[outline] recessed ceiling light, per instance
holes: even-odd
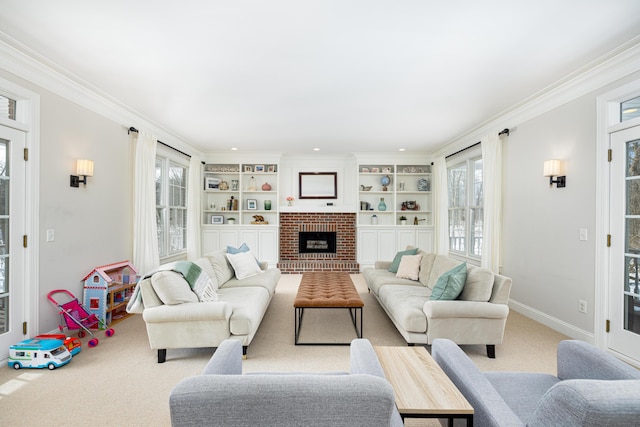
[[[236,151],[239,149],[235,147],[232,147],[231,149],[232,151]]]
[[[312,150],[316,151],[320,151],[320,148],[315,148]]]
[[[402,151],[400,152],[407,150],[404,148],[400,148],[399,151]]]

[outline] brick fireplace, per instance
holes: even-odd
[[[352,273],[359,273],[359,267],[356,256],[356,213],[298,212],[280,212],[280,254],[278,266],[283,273],[299,273],[311,271],[336,271]],[[336,252],[319,252],[301,253],[299,245],[299,236],[300,232],[307,233],[311,232],[315,233],[336,232]]]

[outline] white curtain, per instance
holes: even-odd
[[[187,227],[187,258],[190,260],[195,260],[201,257],[201,246],[200,231],[201,220],[200,211],[202,186],[201,169],[201,159],[197,156],[193,155],[190,160],[189,173],[187,204],[188,208]]]
[[[496,273],[500,271],[500,260],[502,220],[502,147],[500,137],[497,133],[493,133],[482,138],[481,142],[483,165],[483,207],[484,211],[483,220],[483,230],[481,266],[489,269]]]
[[[155,166],[157,142],[157,137],[149,132],[140,130],[137,135],[135,146],[134,177],[134,186],[133,263],[142,275],[159,267],[158,236],[157,232],[156,211]]]
[[[443,255],[448,255],[449,251],[449,237],[448,214],[448,204],[447,173],[446,160],[444,156],[434,161],[433,169],[434,207],[434,228],[435,232],[434,241],[434,252]]]

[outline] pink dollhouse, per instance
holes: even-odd
[[[115,263],[101,266],[95,268],[81,280],[84,282],[84,305],[89,311],[93,313],[106,325],[110,325],[121,320],[129,316],[126,312],[126,305],[131,295],[139,277],[135,268],[128,260]]]

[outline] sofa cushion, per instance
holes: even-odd
[[[417,281],[419,277],[420,264],[422,257],[421,253],[416,255],[404,255],[402,258],[395,277],[408,279]]]
[[[397,273],[402,257],[406,255],[414,255],[416,254],[418,250],[417,248],[412,248],[414,249],[410,249],[403,251],[398,252],[395,256],[394,259],[388,269],[388,271],[395,273]]]
[[[173,271],[161,271],[154,273],[151,277],[151,283],[155,292],[163,303],[167,305],[172,305],[190,302],[199,302],[198,297],[191,289],[188,283],[181,274]]]
[[[226,250],[222,249],[212,253],[204,255],[208,258],[211,264],[218,282],[219,287],[221,286],[233,277],[235,273],[232,267],[228,261],[226,257]]]
[[[407,279],[397,278],[395,273],[390,272],[385,269],[377,269],[369,267],[363,270],[363,277],[364,277],[368,287],[374,295],[378,295],[381,287],[392,284],[393,285],[417,286],[422,287],[424,286],[419,282]]]
[[[433,289],[438,279],[444,273],[461,264],[462,262],[446,256],[442,255],[436,255],[431,269],[429,273],[429,278],[426,284],[426,286]]]
[[[256,261],[254,255],[250,252],[239,252],[241,253],[231,254],[227,253],[226,256],[233,268],[235,273],[235,277],[240,280],[249,277],[259,274],[263,272]]]
[[[271,269],[263,270],[262,274],[252,276],[240,280],[234,277],[224,284],[221,288],[242,287],[250,287],[257,286],[265,288],[269,293],[270,295],[274,295],[279,279],[281,276],[281,271],[276,268],[269,268]]]
[[[467,273],[467,269],[466,262],[446,272],[438,278],[430,296],[430,300],[455,300],[462,291],[465,284]]]
[[[268,307],[271,297],[267,289],[260,287],[233,287],[219,289],[219,300],[226,302],[232,307],[232,313],[229,322],[229,328],[232,335],[247,335],[256,331]]]
[[[427,321],[426,316],[423,310],[424,303],[429,300],[430,290],[423,286],[390,285],[381,287],[378,297],[381,303],[385,308],[390,317],[402,328],[408,332],[425,333],[427,329]]]
[[[490,270],[474,266],[468,266],[467,271],[466,283],[458,299],[468,301],[488,302],[491,296],[494,280],[494,275]]]

